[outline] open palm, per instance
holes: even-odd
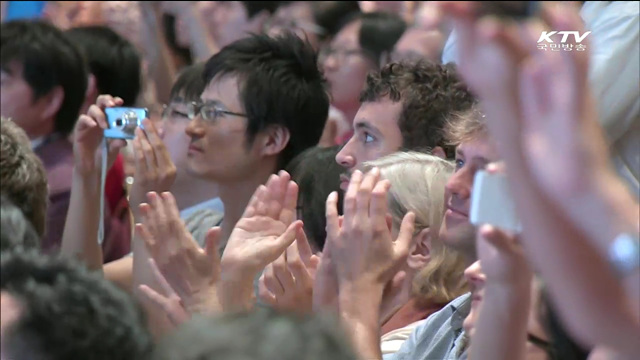
[[[297,200],[298,188],[296,184],[289,181],[290,177],[285,171],[278,175],[273,175],[265,185],[261,185],[255,192],[242,217],[237,223],[231,234],[224,252],[222,261],[236,263],[249,272],[258,272],[278,258],[295,239],[296,229],[300,226],[300,222],[294,222],[296,204]]]

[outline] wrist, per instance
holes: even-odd
[[[362,282],[340,283],[339,288],[338,301],[341,312],[357,313],[361,310],[364,310],[363,306],[366,307],[372,306],[379,311],[380,305],[382,301],[382,297],[384,290],[384,286],[369,282],[360,281]]]
[[[192,295],[190,299],[186,300],[184,303],[185,309],[191,314],[210,314],[219,312],[221,308],[218,296],[218,293],[216,284],[211,284],[201,291],[197,293]]]
[[[86,168],[79,167],[75,166],[72,172],[72,182],[79,184],[89,189],[98,189],[100,185],[100,172],[93,170],[85,170]]]

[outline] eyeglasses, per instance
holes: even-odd
[[[224,114],[245,117],[248,115],[239,113],[223,110],[217,107],[213,104],[200,103],[196,102],[192,102],[187,105],[187,111],[189,119],[193,119],[199,115],[205,120],[211,122],[215,122],[220,116]]]
[[[161,116],[163,121],[169,120],[180,119],[189,119],[189,117],[188,113],[175,109],[174,106],[168,105],[163,105],[162,110]]]

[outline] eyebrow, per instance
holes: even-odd
[[[471,159],[467,159],[467,162],[470,161],[482,164],[484,166],[483,167],[490,163],[491,163],[491,161],[483,156],[476,155]],[[456,154],[461,157],[465,157],[464,151],[458,148],[457,150],[456,148]]]
[[[354,127],[357,131],[359,129],[368,130],[372,132],[374,132],[378,134],[380,133],[378,129],[365,120],[360,122],[355,123]]]

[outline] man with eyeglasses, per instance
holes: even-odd
[[[188,152],[188,171],[193,175],[205,178],[218,184],[220,197],[226,207],[221,229],[221,244],[225,243],[257,187],[266,182],[269,176],[282,169],[296,155],[318,143],[328,115],[329,99],[324,80],[317,66],[317,57],[310,44],[290,33],[274,38],[261,34],[240,40],[226,47],[208,61],[205,67],[204,78],[207,85],[201,95],[201,102],[190,105],[192,119],[185,131],[192,139]]]
[[[169,104],[164,107],[161,118],[155,125],[161,134],[163,149],[151,147],[150,151],[154,157],[166,156],[172,161],[168,165],[171,169],[154,166],[145,171],[139,171],[136,175],[129,196],[132,211],[136,222],[140,222],[139,204],[146,201],[146,192],[160,190],[148,185],[150,176],[172,172],[175,176],[170,187],[187,229],[200,244],[204,244],[206,232],[213,226],[218,226],[222,219],[224,208],[219,198],[216,183],[193,176],[186,171],[188,146],[190,139],[185,133],[185,129],[189,122],[188,103],[198,99],[204,87],[202,76],[205,64],[197,64],[186,68],[178,77],[171,90]],[[115,282],[127,290],[131,289],[133,270],[132,252],[123,258],[104,265],[105,278]],[[87,252],[69,245],[66,236],[63,240],[63,253],[80,255],[90,267],[98,266],[86,255]],[[99,200],[84,199],[82,211],[75,211],[74,213],[84,214],[95,211],[92,204]],[[138,272],[137,275],[152,279],[151,275]],[[92,234],[85,236],[88,241],[93,241]],[[74,224],[81,220],[69,218]],[[71,191],[80,191],[80,187],[74,187]]]

